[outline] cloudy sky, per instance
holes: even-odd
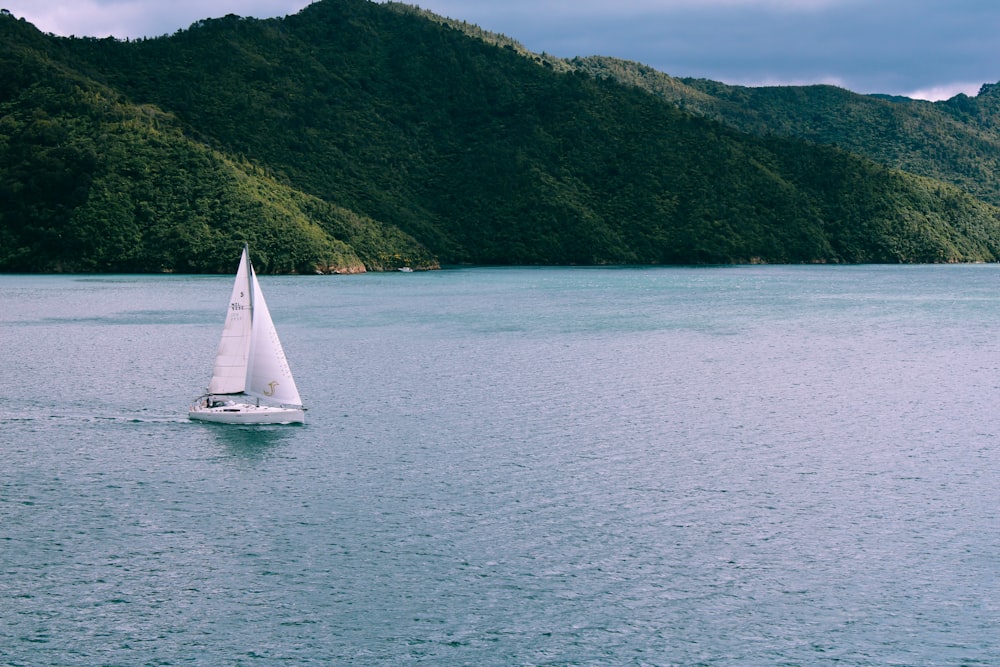
[[[701,77],[741,85],[832,83],[857,92],[899,94],[928,99],[942,99],[960,92],[975,94],[982,83],[1000,82],[1000,3],[995,0],[416,0],[410,3],[514,38],[531,50],[560,56],[605,55],[638,61],[675,76]],[[46,32],[63,35],[132,37],[165,35],[186,27],[198,19],[234,14],[264,18],[296,13],[311,2],[307,0],[0,0],[0,5]]]

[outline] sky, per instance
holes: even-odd
[[[468,22],[515,39],[531,50],[561,57],[601,55],[637,61],[676,77],[696,77],[747,86],[833,84],[860,93],[883,93],[935,100],[948,98],[960,92],[974,96],[982,84],[1000,82],[1000,3],[995,0],[420,0],[407,2],[442,15]],[[294,14],[309,4],[310,0],[0,0],[0,6],[44,31],[60,35],[130,38],[171,34],[201,19],[233,14],[263,18]]]

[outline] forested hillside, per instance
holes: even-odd
[[[838,147],[888,166],[951,183],[994,205],[1000,205],[1000,84],[984,84],[976,98],[962,94],[936,103],[899,97],[862,95],[828,85],[749,88],[696,79],[678,79],[634,62],[598,57],[576,58],[566,63],[581,72],[647,90],[679,108],[723,122],[739,130],[756,135],[793,137]]]
[[[528,54],[511,42],[483,39],[412,9],[357,0],[322,0],[284,19],[208,18],[171,36],[135,41],[48,36],[9,15],[0,18],[0,271],[215,271],[227,269],[243,240],[252,242],[264,270],[287,272],[435,267],[437,262],[524,264],[993,261],[1000,257],[1000,214],[958,179],[917,177],[846,149],[814,144],[817,138],[741,125],[709,109],[721,98],[685,82],[708,106],[696,110],[603,72]],[[986,143],[976,168],[986,169],[996,154]]]

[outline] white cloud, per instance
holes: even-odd
[[[977,95],[981,87],[983,82],[975,83],[955,83],[934,86],[913,91],[906,93],[902,93],[908,98],[935,101],[949,99],[961,93],[971,96]]]
[[[949,99],[961,93],[971,96],[976,96],[983,84],[982,82],[955,82],[909,91],[891,91],[887,90],[869,91],[886,94],[892,94],[919,100],[934,101]],[[752,79],[736,81],[726,81],[731,84],[750,87],[805,86],[821,84],[834,86],[847,89],[852,89],[843,78],[834,76],[822,76],[806,79],[769,77],[762,79]]]
[[[115,36],[121,38],[170,34],[201,19],[219,17],[229,14],[266,18],[296,13],[309,4],[311,0],[169,0],[165,2],[161,0],[0,0],[0,4],[16,16],[30,22],[42,31],[60,35],[92,36],[97,37]]]

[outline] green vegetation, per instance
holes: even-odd
[[[948,100],[934,103],[899,97],[862,95],[829,85],[749,88],[696,79],[677,79],[636,63],[598,56],[567,61],[579,71],[651,92],[680,109],[717,120],[741,131],[759,136],[773,135],[803,139],[815,143],[836,146],[890,167],[950,183],[993,205],[1000,205],[1000,85],[986,84],[974,99],[962,94]]]
[[[135,105],[124,96],[33,49],[22,49],[14,62],[3,52],[3,68],[20,74],[19,84],[3,94],[0,111],[0,267],[6,271],[228,272],[243,241],[252,244],[256,266],[263,272],[349,272],[390,269],[405,265],[428,269],[438,265],[431,254],[405,233],[281,183],[270,173],[235,153],[220,151],[190,137],[175,115],[151,104]]]
[[[1000,258],[1000,216],[985,177],[997,158],[984,97],[940,105],[865,97],[827,88],[823,112],[813,89],[792,89],[765,111],[747,101],[761,91],[674,79],[634,64],[604,59],[561,60],[529,53],[512,40],[396,3],[377,4],[362,0],[322,0],[285,19],[257,20],[232,16],[202,21],[171,36],[135,41],[51,37],[8,15],[0,20],[0,271],[225,271],[242,241],[251,241],[261,270],[276,272],[346,271],[436,267],[437,262],[519,264],[994,261]],[[885,131],[861,111],[840,124],[870,150],[797,129],[802,118],[831,116],[847,102],[861,109],[889,109],[902,129],[911,127],[911,107],[926,119],[922,149],[913,134],[900,130],[895,151],[871,148]],[[974,125],[980,139],[964,161],[930,157],[952,156]]]

